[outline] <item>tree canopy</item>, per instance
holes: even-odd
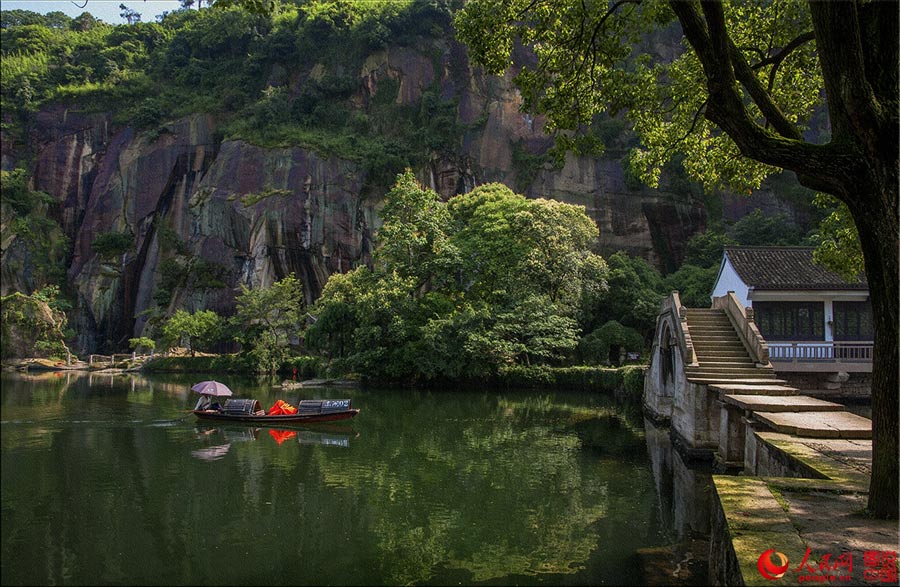
[[[287,357],[289,348],[293,344],[298,344],[301,331],[305,322],[306,308],[302,283],[293,273],[264,288],[251,289],[241,285],[241,293],[236,299],[237,311],[230,321],[237,329],[234,339],[242,343],[256,362],[258,371],[263,372],[274,373]]]
[[[182,340],[186,339],[192,358],[196,353],[198,348],[216,341],[221,337],[224,324],[224,319],[212,310],[201,310],[193,313],[180,309],[166,320],[162,327],[163,337],[170,343],[179,344]]]
[[[444,203],[434,191],[422,188],[409,170],[401,175],[386,197],[374,268],[361,267],[345,275],[332,275],[311,312],[317,319],[307,332],[307,343],[339,366],[375,377],[403,379],[432,379],[489,376],[508,366],[559,361],[576,347],[582,329],[577,321],[586,297],[605,290],[606,263],[590,250],[597,237],[597,227],[582,208],[543,199],[528,199],[499,184],[487,184]]]
[[[708,187],[727,185],[741,193],[757,188],[766,176],[780,169],[792,170],[804,186],[835,196],[847,205],[859,234],[876,319],[873,385],[873,471],[868,506],[877,516],[898,517],[898,296],[898,141],[900,137],[898,98],[898,22],[895,2],[747,2],[622,0],[594,3],[565,0],[471,0],[455,18],[460,37],[488,71],[500,73],[513,66],[526,108],[544,114],[563,148],[579,148],[599,113],[624,111],[642,141],[630,158],[637,174],[651,185],[657,184],[662,167],[677,154],[684,154],[684,170]],[[683,42],[668,55],[660,55],[647,36],[670,27],[679,27]],[[815,113],[826,108],[829,126],[822,143],[809,142],[806,132]],[[512,63],[513,48],[521,44],[533,52],[535,59],[526,64]]]

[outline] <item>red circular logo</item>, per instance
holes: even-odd
[[[757,563],[758,570],[763,577],[768,580],[775,580],[783,577],[789,566],[788,558],[784,554],[773,549],[769,549],[761,554]]]

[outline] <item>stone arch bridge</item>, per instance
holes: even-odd
[[[712,300],[711,308],[695,309],[683,307],[678,292],[673,292],[662,302],[652,345],[650,364],[645,379],[643,398],[645,410],[653,420],[669,424],[674,445],[688,458],[717,460],[723,468],[742,469],[749,474],[757,474],[761,467],[757,431],[784,433],[802,438],[871,439],[871,421],[848,411],[843,405],[800,394],[797,389],[778,377],[770,361],[768,345],[755,324],[752,309],[744,307],[732,292]]]

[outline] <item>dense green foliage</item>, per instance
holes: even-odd
[[[202,310],[192,313],[179,309],[164,322],[162,329],[163,339],[172,344],[178,344],[186,340],[192,358],[198,349],[202,350],[204,346],[214,343],[222,337],[225,323],[223,318],[215,312],[208,310]]]
[[[594,364],[607,363],[615,365],[619,365],[627,352],[640,352],[645,346],[644,339],[637,330],[624,326],[615,320],[611,320],[581,339],[578,350],[581,361],[585,364]]]
[[[2,196],[0,203],[0,224],[2,231],[0,238],[3,242],[4,262],[11,264],[5,270],[20,277],[27,294],[47,286],[63,284],[65,280],[65,271],[71,245],[58,221],[49,214],[55,203],[52,197],[45,193],[31,190],[28,185],[28,174],[23,168],[10,171],[0,171],[0,189]],[[31,265],[29,269],[14,266],[13,253],[18,246],[27,252]]]
[[[53,287],[31,296],[27,296],[17,292],[5,297],[0,298],[0,328],[2,332],[0,339],[0,357],[5,358],[43,357],[59,360],[68,360],[69,352],[64,341],[64,335],[67,319],[65,313],[56,307],[55,301],[58,290]]]
[[[138,337],[136,338],[130,338],[128,341],[129,347],[133,349],[136,353],[140,353],[142,354],[147,351],[151,352],[155,349],[156,345],[155,341],[151,338],[147,337]]]
[[[236,298],[237,310],[230,322],[236,329],[233,338],[242,344],[244,350],[254,362],[257,371],[273,373],[288,359],[290,346],[299,342],[299,337],[306,314],[302,282],[292,274],[266,288],[250,289],[242,285],[240,295]]]
[[[58,13],[42,16],[25,11],[4,11],[2,23],[2,108],[12,116],[4,124],[23,137],[26,114],[54,100],[115,112],[116,121],[160,133],[169,119],[197,112],[216,113],[223,122],[223,135],[266,146],[299,145],[354,161],[367,171],[366,182],[386,187],[403,167],[425,163],[434,151],[454,151],[466,128],[457,122],[456,103],[444,97],[437,82],[426,88],[417,104],[402,105],[398,99],[399,83],[389,76],[376,82],[366,104],[357,104],[358,74],[368,56],[389,46],[412,46],[425,37],[449,37],[454,0],[413,0],[401,2],[387,1],[283,2],[259,5],[267,10],[246,11],[247,2],[219,2],[199,10],[182,9],[167,13],[155,23],[136,22],[115,26],[81,17],[72,20]]]
[[[611,6],[556,0],[539,4],[525,0],[479,0],[469,2],[456,19],[459,36],[490,72],[501,73],[509,67],[513,48],[518,40],[533,47],[537,60],[521,69],[515,78],[529,109],[548,115],[548,129],[556,133],[561,147],[580,150],[579,136],[599,137],[602,133],[595,132],[599,113],[624,111],[643,142],[629,158],[637,174],[651,185],[657,185],[663,168],[679,153],[688,155],[682,160],[687,172],[708,187],[729,185],[742,192],[757,188],[773,168],[738,157],[739,151],[730,137],[701,115],[707,106],[703,69],[695,53],[685,50],[672,59],[660,60],[651,52],[634,54],[632,49],[657,31],[670,27],[677,18],[667,2],[617,3]],[[809,28],[809,13],[799,1],[752,6],[737,2],[723,4],[733,40],[739,47],[782,47]],[[754,72],[768,83],[775,105],[804,125],[820,102],[821,75],[811,66],[815,60],[814,44],[801,44],[785,63],[771,61]]]
[[[108,258],[117,256],[127,252],[133,248],[134,240],[129,234],[116,232],[108,232],[97,235],[91,244],[91,248],[102,257]]]
[[[498,386],[512,389],[535,388],[548,388],[578,391],[590,391],[607,392],[624,390],[632,398],[638,398],[642,395],[645,366],[629,365],[617,368],[586,366],[554,367],[546,365],[536,365],[534,366],[512,366],[502,369],[494,380]]]
[[[814,254],[814,260],[840,275],[848,282],[855,283],[864,271],[864,261],[859,239],[858,230],[846,205],[832,197],[822,194],[816,198],[816,204],[826,211],[827,215],[820,225],[819,229],[810,239],[818,245]]]
[[[576,347],[581,330],[577,319],[585,300],[605,290],[605,262],[590,250],[597,236],[596,226],[579,207],[541,199],[531,201],[498,184],[489,184],[444,203],[433,191],[421,188],[408,170],[387,195],[374,269],[362,267],[350,273],[332,276],[311,312],[317,319],[307,332],[307,345],[330,360],[333,370],[358,372],[366,377],[409,380],[459,379],[465,377],[489,377],[510,366],[560,362]]]
[[[238,373],[245,374],[253,370],[249,359],[246,355],[238,354],[224,354],[208,356],[173,356],[169,357],[157,356],[145,363],[142,369],[151,372],[215,373]]]

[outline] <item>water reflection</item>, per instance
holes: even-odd
[[[225,444],[213,446],[192,450],[191,455],[195,458],[206,461],[214,461],[223,458],[227,453],[231,446],[230,442]]]
[[[654,554],[666,559],[662,564],[651,560],[645,561],[646,570],[653,574],[654,566],[658,564],[657,574],[662,575],[654,584],[705,584],[707,575],[710,525],[710,517],[714,501],[714,489],[712,481],[712,465],[685,461],[681,453],[673,448],[669,428],[657,426],[651,420],[644,418],[646,443],[658,496],[657,509],[664,526],[671,533],[669,537],[670,546]]]
[[[692,481],[666,443],[668,438],[647,428],[639,410],[595,394],[473,391],[439,392],[303,389],[303,395],[326,399],[350,396],[363,410],[350,428],[300,427],[286,429],[199,423],[184,409],[194,402],[189,389],[196,377],[88,376],[33,380],[2,375],[2,523],[2,584],[285,584],[346,585],[397,584],[655,584],[673,581],[673,571],[691,549],[671,550],[670,545],[703,530],[696,512],[676,501],[700,499],[700,476]],[[237,395],[269,402],[284,397],[283,389],[236,378],[224,381]],[[202,496],[216,495],[215,510]]]
[[[312,430],[299,427],[281,428],[232,425],[203,425],[195,427],[195,438],[207,446],[192,449],[190,454],[195,458],[207,461],[222,460],[234,443],[260,440],[262,430],[266,430],[267,434],[278,445],[295,441],[301,445],[314,445],[343,448],[349,448],[351,437],[358,438],[359,434],[349,427],[326,425],[320,425],[324,430]]]

